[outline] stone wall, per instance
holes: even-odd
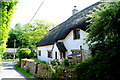
[[[36,69],[36,65],[37,63],[31,60],[28,60],[26,63],[26,68],[30,70],[30,73],[35,74]]]
[[[29,72],[33,74],[35,76],[39,78],[52,78],[53,76],[53,71],[54,73],[53,69],[54,71],[55,69],[55,73],[54,74],[57,75],[56,78],[63,79],[68,79],[68,78],[72,79],[76,79],[77,77],[77,76],[74,71],[74,70],[64,68],[56,67],[55,65],[55,67],[51,65],[40,63],[38,63],[33,60],[26,59],[22,59],[21,64],[21,68],[25,69],[25,70],[29,69],[30,71]]]
[[[22,59],[21,64],[21,68],[23,68],[25,70],[29,69],[29,72],[33,74],[37,74],[35,73],[36,71],[36,64],[37,64],[34,60],[26,59]]]
[[[47,64],[43,64],[42,63],[38,64],[38,67],[36,77],[43,78],[51,78],[52,74],[51,72],[52,70],[52,66]]]
[[[65,68],[61,68],[57,67],[56,71],[57,75],[57,78],[60,79],[70,79],[73,80],[71,79],[76,80],[77,78],[77,76],[74,70],[69,69]]]

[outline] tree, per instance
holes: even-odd
[[[18,51],[19,63],[18,65],[20,66],[21,64],[21,59],[25,58],[29,58],[31,51],[30,49],[26,48],[20,48]]]
[[[89,45],[94,46],[94,53],[97,54],[93,56],[95,57],[89,58],[89,59],[82,63],[78,64],[75,70],[79,80],[117,80],[119,78],[120,72],[120,53],[120,47],[119,49],[120,41],[120,32],[119,34],[120,28],[119,30],[120,22],[120,2],[114,3],[116,2],[111,2],[113,3],[107,3],[101,4],[105,6],[104,8],[101,8],[101,10],[96,12],[93,12],[92,15],[88,15],[92,17],[91,18],[89,22],[92,23],[89,26],[88,30],[89,32],[87,42],[89,42]]]
[[[35,47],[37,42],[39,42],[44,36],[48,31],[50,28],[51,27],[55,26],[55,24],[43,21],[44,20],[35,20],[34,23],[30,24],[25,24],[24,27],[24,31],[23,38],[29,42],[29,47]]]
[[[120,28],[119,29],[120,21],[120,2],[114,2],[110,3],[104,3],[100,5],[104,5],[105,6],[100,9],[102,10],[97,10],[96,12],[92,12],[92,15],[89,15],[87,16],[92,18],[87,22],[90,22],[90,26],[89,24],[88,28],[89,26],[88,30],[89,32],[87,41],[92,48],[94,45],[94,50],[99,51],[101,51],[109,49],[109,47],[114,46],[118,46],[118,45],[120,42],[120,32],[119,34]]]
[[[8,41],[7,44],[8,49],[9,48],[13,48],[14,46],[14,40],[16,40],[16,44],[17,43],[15,47],[18,47],[16,48],[20,47],[27,46],[28,42],[29,41],[26,41],[23,37],[24,30],[23,29],[23,25],[19,23],[17,24],[16,24],[14,28],[10,30],[9,35]]]
[[[14,40],[15,38],[17,45],[16,43],[16,47],[27,47],[28,48],[35,47],[37,42],[41,40],[39,39],[42,39],[46,33],[47,33],[51,26],[52,27],[55,25],[52,23],[46,22],[42,20],[35,20],[34,23],[28,24],[18,24],[20,23],[16,24],[16,26],[12,29],[11,30],[9,33],[9,36],[7,45],[9,45],[6,47],[10,47],[13,48],[14,47],[13,43],[14,45]]]
[[[2,53],[3,54],[5,50],[6,46],[6,44],[8,37],[8,33],[10,29],[10,24],[13,12],[14,12],[14,8],[17,3],[17,1],[13,0],[11,1],[5,2],[1,2],[0,0],[0,57]]]

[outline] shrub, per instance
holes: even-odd
[[[29,58],[29,56],[31,52],[31,50],[27,48],[22,48],[18,50],[19,64],[18,62],[19,65],[18,66],[22,65],[21,64],[21,59],[24,58]]]
[[[19,57],[24,58],[29,58],[31,51],[30,49],[26,48],[22,48],[20,49],[19,49],[18,53]]]
[[[59,62],[58,59],[56,59],[49,62],[54,66],[58,64],[59,66]]]
[[[29,67],[28,69],[27,67],[26,72],[29,73],[30,71]]]
[[[69,66],[68,59],[64,59],[59,63],[64,66]]]
[[[119,60],[120,62],[119,53],[116,51],[120,51],[116,48],[116,50],[114,47],[109,50],[105,51],[104,51],[100,53],[96,53],[98,54],[96,56],[89,59],[82,63],[77,65],[76,70],[75,70],[78,76],[78,79],[81,80],[117,80],[117,78],[120,78],[119,76],[120,74],[120,68],[119,70],[120,66],[120,64]]]
[[[14,53],[5,52],[2,57],[2,59],[13,59],[14,55],[15,54],[15,57],[17,57],[17,55]]]
[[[35,52],[31,52],[29,56],[27,57],[30,58],[37,58],[37,53]]]

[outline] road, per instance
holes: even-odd
[[[19,72],[15,69],[15,64],[17,63],[13,62],[3,62],[2,64],[2,68],[0,74],[0,80],[29,80],[27,79]]]

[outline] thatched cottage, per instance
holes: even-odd
[[[94,4],[78,12],[79,11],[75,8],[73,11],[73,15],[65,21],[62,23],[58,25],[49,31],[40,42],[37,43],[38,51],[38,59],[43,60],[48,62],[48,61],[56,59],[67,58],[67,56],[75,53],[80,53],[80,46],[82,46],[82,49],[87,50],[89,50],[89,48],[87,44],[82,44],[86,41],[83,39],[87,38],[87,34],[89,33],[86,32],[87,28],[86,26],[90,23],[86,23],[86,20],[90,18],[85,17],[87,16],[85,15],[90,14],[90,11],[95,11],[94,8],[100,3],[98,2]]]

